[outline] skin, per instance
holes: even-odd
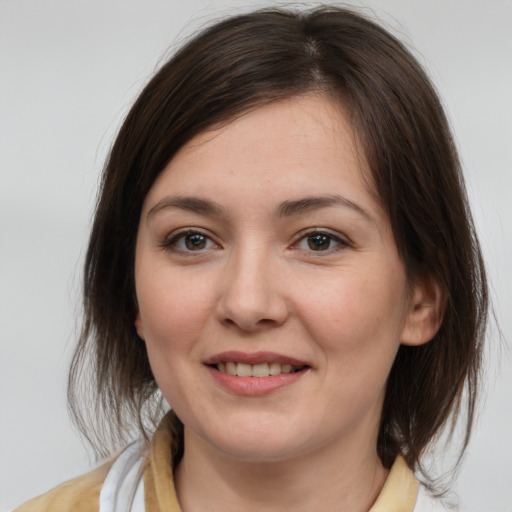
[[[354,134],[343,113],[326,98],[313,94],[265,105],[220,128],[199,134],[182,148],[156,180],[144,202],[137,239],[135,273],[138,308],[136,329],[146,344],[152,370],[161,391],[185,425],[185,455],[175,474],[178,497],[184,511],[329,510],[369,511],[388,475],[375,452],[387,376],[400,344],[421,344],[431,339],[437,329],[432,304],[439,300],[437,289],[427,278],[409,287],[387,217],[368,187],[369,171],[356,153]],[[216,354],[231,350],[246,352],[271,351],[307,362],[310,368],[290,385],[260,396],[241,396],[218,385],[205,361]],[[289,204],[307,198],[317,198],[301,209]],[[202,203],[176,201],[184,197],[200,199]]]

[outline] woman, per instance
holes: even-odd
[[[124,444],[137,425],[146,437],[94,472],[67,483],[23,506],[18,510],[184,510],[285,510],[418,511],[443,509],[413,474],[421,475],[421,456],[447,423],[467,405],[466,444],[471,431],[487,308],[486,277],[467,202],[458,160],[442,108],[428,78],[404,46],[376,24],[344,9],[326,7],[302,13],[272,9],[227,19],[205,30],[181,49],[149,82],[126,118],[107,162],[86,260],[84,283],[86,319],[71,371],[70,401],[78,423],[103,455],[101,447]],[[92,369],[100,428],[88,431],[78,406],[82,368]],[[163,417],[162,395],[173,409]],[[153,436],[150,425],[160,422]]]

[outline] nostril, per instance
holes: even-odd
[[[262,324],[275,323],[275,320],[264,318],[257,322],[258,324]]]

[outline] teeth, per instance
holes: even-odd
[[[293,373],[303,368],[301,367],[295,367],[290,364],[270,363],[265,363],[253,365],[229,361],[227,362],[221,362],[216,365],[217,369],[222,372],[230,375],[244,377],[265,377],[283,374]]]
[[[268,364],[264,363],[263,364],[253,365],[252,368],[252,376],[255,377],[264,377],[269,376],[269,368]]]
[[[269,371],[270,375],[277,375],[281,373],[281,364],[277,363],[271,363],[270,366]]]
[[[226,362],[226,372],[231,375],[236,376],[237,374],[237,364],[233,362]],[[218,369],[221,371],[223,371],[219,369],[221,368]]]
[[[239,363],[238,362],[236,371],[236,375],[242,377],[251,377],[252,375],[252,370],[251,365],[247,364]]]

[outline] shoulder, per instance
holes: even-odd
[[[48,512],[52,511],[66,512],[70,511],[77,512],[97,512],[99,509],[99,496],[104,481],[114,461],[115,460],[111,460],[91,472],[68,481],[58,486],[44,494],[29,501],[14,510],[14,512]]]

